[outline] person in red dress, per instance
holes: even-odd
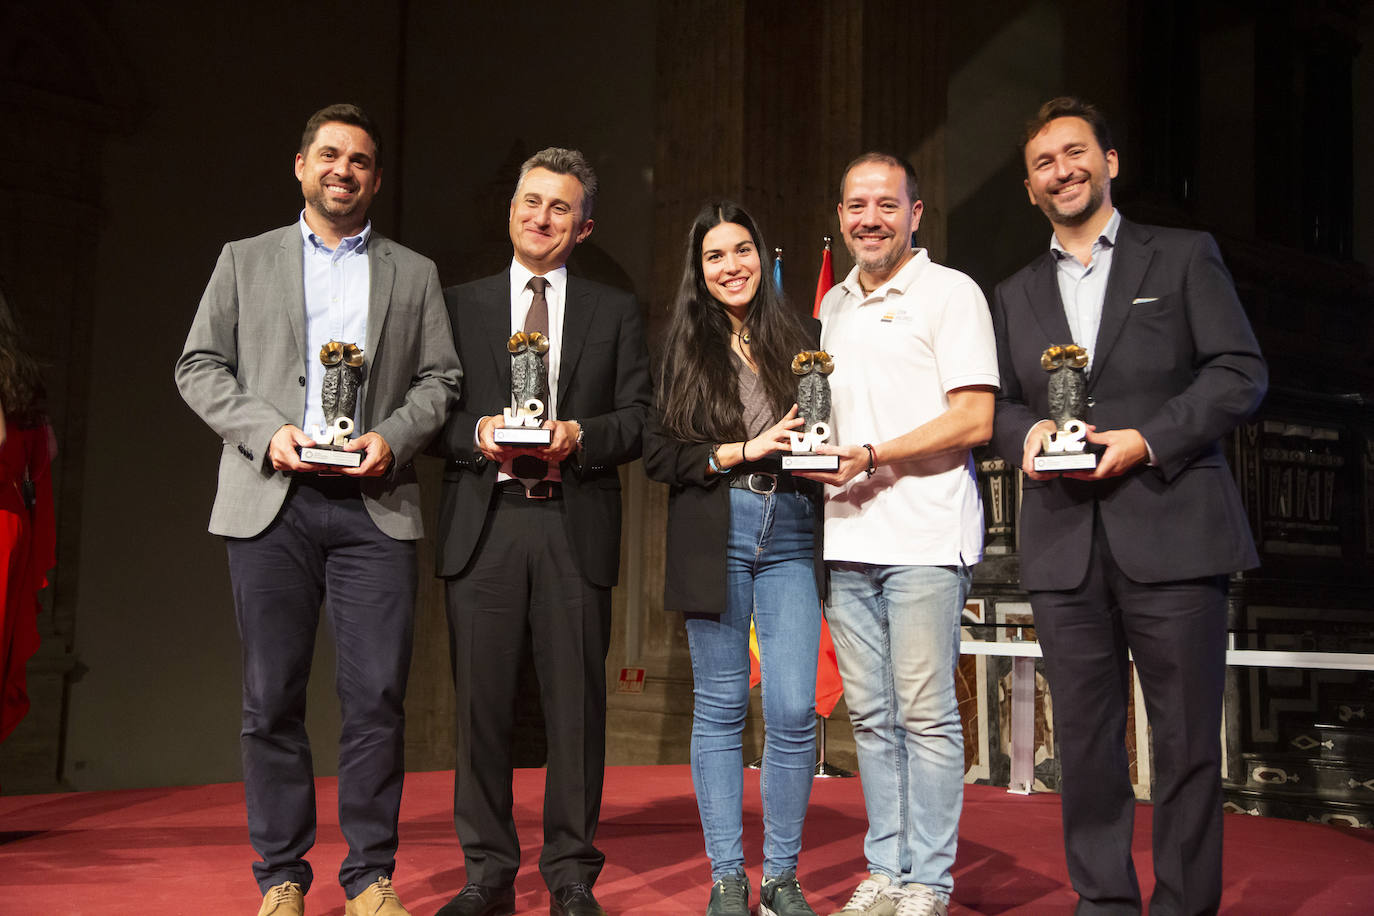
[[[30,708],[26,685],[26,666],[39,644],[37,592],[47,584],[46,574],[55,564],[55,532],[50,470],[54,441],[43,410],[44,389],[37,363],[27,351],[3,291],[0,291],[0,594],[4,598],[0,613],[0,742],[9,736]]]

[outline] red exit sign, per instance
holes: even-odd
[[[619,693],[643,693],[645,679],[645,668],[631,668],[627,667],[621,669],[616,690]]]

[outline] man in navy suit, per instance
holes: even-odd
[[[1142,899],[1130,855],[1134,799],[1125,747],[1131,651],[1152,728],[1155,769],[1153,839],[1155,882],[1151,914],[1215,913],[1221,896],[1222,811],[1220,726],[1225,667],[1227,574],[1258,565],[1247,519],[1218,441],[1256,410],[1267,388],[1267,368],[1214,240],[1206,233],[1133,224],[1111,205],[1111,182],[1120,167],[1105,120],[1092,105],[1062,97],[1043,105],[1023,135],[1027,194],[1054,227],[1049,250],[997,287],[992,307],[1002,385],[996,404],[993,448],[1025,472],[1020,531],[1022,585],[1029,593],[1054,703],[1060,754],[1066,855],[1080,913],[1139,913]],[[1087,349],[1087,440],[1104,448],[1096,470],[1047,475],[1031,469],[1045,433],[1053,431],[1041,354],[1051,346],[1074,343]]]
[[[512,733],[525,639],[530,640],[546,727],[548,750],[541,873],[551,892],[552,916],[594,916],[603,912],[590,890],[605,860],[593,842],[599,816],[605,755],[606,661],[611,620],[611,590],[618,578],[621,508],[618,466],[640,457],[643,422],[651,395],[639,305],[631,294],[569,275],[565,265],[575,246],[590,235],[597,178],[581,152],[550,147],[525,162],[508,212],[514,257],[507,271],[444,291],[456,345],[476,369],[440,439],[446,466],[439,516],[438,574],[445,578],[457,697],[455,825],[465,855],[467,884],[439,916],[498,916],[514,912],[513,886],[521,854],[512,813]],[[544,416],[553,441],[542,448],[517,448],[496,443],[493,433],[512,404],[510,340],[515,331],[538,329],[550,339]]]

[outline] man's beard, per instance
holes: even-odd
[[[329,218],[350,217],[359,207],[362,203],[359,186],[355,184],[347,188],[353,196],[347,201],[336,201],[329,196],[328,189],[323,185],[319,185],[316,192],[306,197],[306,203],[322,215]]]
[[[871,274],[882,274],[889,271],[898,264],[904,255],[906,246],[898,246],[872,255],[854,254],[855,260],[862,271]]]
[[[1071,212],[1059,208],[1052,194],[1046,193],[1040,207],[1052,223],[1073,227],[1084,224],[1096,214],[1102,205],[1105,195],[1103,186],[1093,180],[1090,176],[1087,180],[1088,196],[1081,209]]]

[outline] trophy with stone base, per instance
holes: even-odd
[[[512,407],[503,409],[503,425],[496,425],[492,433],[495,444],[519,447],[549,446],[553,432],[542,425],[546,417],[545,405],[548,394],[548,380],[544,357],[550,347],[549,338],[537,331],[518,331],[509,339],[508,346],[512,361],[511,369]]]
[[[1103,447],[1086,442],[1087,424],[1082,418],[1087,404],[1085,370],[1089,360],[1088,352],[1078,345],[1052,346],[1042,353],[1041,366],[1049,373],[1048,390],[1050,417],[1056,424],[1056,431],[1043,436],[1041,454],[1033,458],[1033,469],[1038,472],[1057,472],[1095,469]]]
[[[828,377],[834,370],[833,358],[824,350],[799,352],[791,363],[792,372],[797,376],[797,400],[799,415],[804,421],[801,431],[789,431],[791,452],[781,457],[781,470],[837,471],[839,467],[839,455],[815,454],[815,448],[830,437],[831,394]]]
[[[319,360],[326,367],[321,387],[321,399],[326,427],[314,436],[317,445],[299,448],[301,460],[309,463],[339,467],[359,467],[365,455],[365,451],[346,451],[344,447],[354,429],[353,415],[356,411],[359,392],[362,384],[364,356],[356,344],[331,340],[321,348]]]

